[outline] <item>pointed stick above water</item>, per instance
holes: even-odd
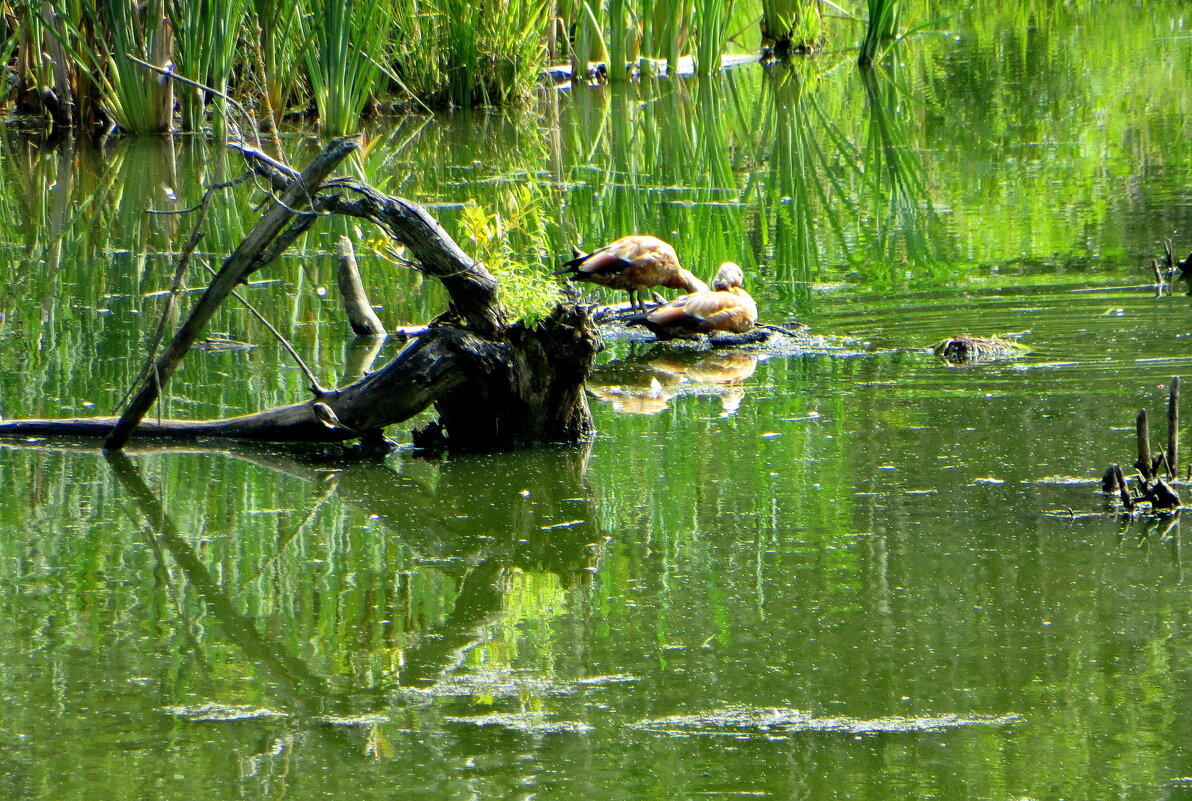
[[[1138,412],[1136,420],[1136,432],[1138,459],[1134,466],[1138,469],[1145,481],[1149,481],[1152,476],[1153,460],[1149,438],[1148,412],[1143,409]]]
[[[1168,410],[1168,430],[1167,459],[1171,476],[1173,480],[1178,473],[1179,419],[1179,409],[1180,377],[1172,377],[1170,384]]]
[[[1123,507],[1128,511],[1132,511],[1134,507],[1133,500],[1129,492],[1128,486],[1119,465],[1114,464],[1111,468]]]

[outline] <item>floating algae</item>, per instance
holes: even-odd
[[[780,708],[759,708],[740,705],[731,705],[700,714],[674,716],[643,720],[631,725],[635,729],[675,735],[751,734],[813,732],[837,732],[857,734],[922,732],[978,725],[1002,725],[1022,721],[1018,715],[984,716],[945,715],[922,717],[895,716],[871,719],[862,719],[842,717],[817,717],[800,710]]]
[[[587,724],[576,721],[565,721],[549,720],[541,713],[493,713],[488,715],[478,716],[448,717],[444,718],[448,722],[473,725],[478,727],[495,726],[517,731],[536,734],[559,733],[583,733],[591,731],[592,727]]]
[[[289,717],[286,713],[271,710],[264,708],[245,705],[230,705],[214,703],[208,703],[194,706],[178,706],[164,707],[162,711],[193,722],[224,722]]]
[[[550,696],[572,695],[579,689],[638,681],[636,677],[620,674],[588,677],[569,681],[547,680],[529,673],[497,670],[460,675],[439,682],[429,687],[404,687],[399,689],[396,694],[407,699],[445,698],[453,697],[474,698],[501,698],[531,696]]]

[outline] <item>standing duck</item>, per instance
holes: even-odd
[[[744,333],[752,329],[757,319],[756,303],[743,287],[743,272],[737,264],[726,261],[720,268],[710,290],[693,292],[647,314],[640,314],[630,319],[627,325],[643,325],[655,334],[658,339],[689,338],[698,333],[721,332]]]
[[[648,290],[658,286],[695,292],[708,291],[708,286],[693,274],[681,266],[674,248],[663,240],[647,235],[634,235],[621,238],[588,254],[577,254],[576,258],[565,263],[559,274],[568,273],[570,281],[585,281],[629,292],[631,309],[641,312],[645,311],[644,301]]]

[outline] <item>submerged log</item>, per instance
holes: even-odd
[[[272,183],[278,197],[226,263],[144,379],[123,416],[61,420],[16,420],[0,422],[0,436],[106,437],[105,449],[120,450],[130,437],[222,437],[281,442],[383,441],[383,427],[403,421],[434,404],[452,450],[481,451],[523,447],[542,442],[577,442],[589,438],[593,429],[583,386],[602,341],[586,310],[573,304],[561,304],[549,319],[532,328],[510,323],[497,295],[498,281],[479,263],[467,256],[427,211],[416,203],[384,194],[365,184],[350,179],[325,179],[355,145],[351,139],[334,140],[301,174],[254,150],[240,148],[254,169]],[[270,263],[321,216],[333,212],[371,220],[410,251],[418,269],[442,282],[450,298],[449,311],[414,338],[386,367],[336,391],[312,385],[315,397],[310,401],[222,420],[145,420],[145,415],[190,347],[198,341],[207,322],[238,283]]]

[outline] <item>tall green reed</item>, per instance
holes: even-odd
[[[608,16],[608,54],[607,73],[610,81],[623,81],[628,79],[629,73],[627,66],[630,60],[631,40],[633,27],[630,18],[630,10],[628,0],[607,0]]]
[[[249,24],[251,28],[246,37],[246,48],[255,63],[248,72],[256,77],[256,81],[246,82],[246,86],[253,86],[268,116],[267,123],[275,130],[297,94],[304,85],[300,65],[301,58],[296,36],[302,7],[292,0],[249,0],[250,17]]]
[[[686,54],[688,41],[694,24],[694,0],[642,0],[641,13],[643,28],[649,35],[643,34],[643,42],[642,53],[654,59],[665,60],[669,74],[673,75],[678,71],[680,58]]]
[[[864,66],[869,66],[877,59],[883,46],[897,35],[901,16],[902,0],[866,0],[868,15],[865,34],[860,47],[858,63]]]
[[[479,4],[468,0],[428,0],[422,4],[401,0],[393,5],[395,39],[394,74],[405,89],[426,104],[467,106],[504,104],[528,97],[546,63],[547,56],[545,36],[549,6],[548,0],[510,0],[494,5]]]
[[[352,133],[358,130],[367,106],[377,92],[378,80],[387,57],[392,5],[386,0],[303,0],[303,14],[299,22],[302,44],[302,56],[321,128],[326,135],[335,136]]]
[[[169,16],[175,38],[175,63],[180,74],[226,95],[236,63],[240,38],[246,27],[248,9],[246,0],[192,0],[188,2],[174,2],[169,5]],[[208,99],[204,90],[179,87],[182,130],[197,131],[204,126]],[[226,114],[225,101],[217,97],[211,97],[213,112],[219,120]]]
[[[696,42],[695,63],[696,73],[703,75],[709,75],[720,70],[722,58],[727,46],[729,33],[729,23],[732,17],[734,0],[695,0],[695,29],[697,33]]]
[[[174,58],[174,40],[165,0],[150,0],[142,4],[131,0],[51,0],[49,6],[56,16],[55,25],[46,28],[60,44],[78,83],[96,86],[104,112],[124,133],[151,133],[168,131],[173,123],[173,83],[133,63],[127,56],[132,55],[154,64],[163,65]]]

